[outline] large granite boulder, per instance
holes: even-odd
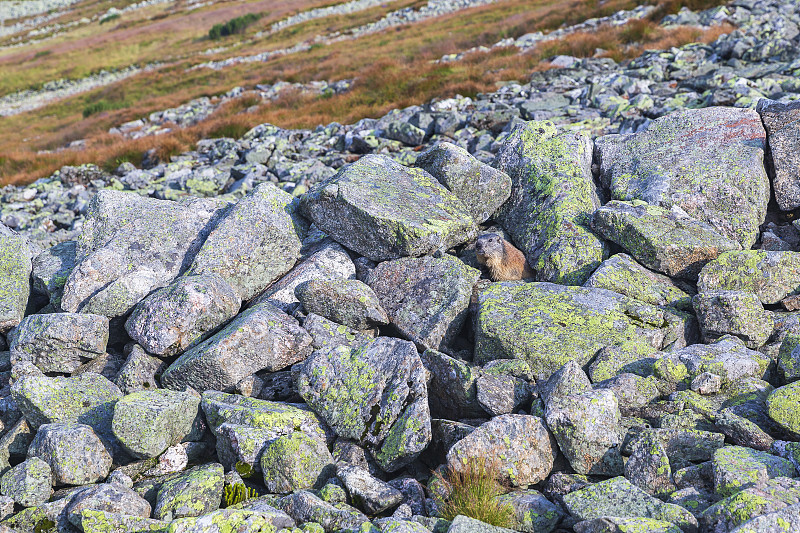
[[[168,356],[175,355],[195,345],[205,339],[209,333],[235,316],[240,309],[241,300],[234,289],[216,273],[204,274],[180,277],[170,285],[155,291],[137,305],[126,322],[125,327],[130,337],[141,345],[149,353],[160,356]]]
[[[511,192],[511,180],[507,174],[479,161],[464,149],[447,142],[441,142],[420,155],[415,162],[415,166],[423,169],[433,176],[443,185],[459,197],[476,222],[481,223],[489,219],[508,198]]]
[[[636,200],[630,202],[612,201],[597,210],[594,214],[592,226],[599,234],[621,246],[641,264],[669,276],[695,280],[703,266],[723,252],[740,249],[738,243],[721,235],[713,228],[705,223],[689,217],[677,206],[667,209]]]
[[[722,236],[739,243],[746,250],[758,239],[760,225],[764,220],[770,196],[770,185],[764,166],[766,135],[759,115],[754,110],[729,107],[710,107],[702,109],[684,109],[654,120],[646,130],[634,134],[602,136],[595,141],[601,181],[615,200],[640,200],[669,209],[677,205],[690,216],[711,226]]]
[[[776,304],[786,297],[800,292],[800,253],[788,251],[743,250],[723,253],[703,267],[698,278],[698,292],[729,291],[743,291],[755,294],[762,304]]]
[[[11,363],[28,362],[32,363],[44,372],[72,372],[86,362],[105,353],[109,335],[109,319],[100,315],[69,313],[31,315],[22,320],[19,325],[9,335],[9,340],[11,355]]]
[[[467,316],[473,286],[480,276],[480,271],[468,266],[456,257],[446,254],[439,258],[428,256],[420,258],[406,258],[382,262],[368,275],[366,282],[375,292],[391,323],[399,329],[403,335],[423,350],[430,349],[450,351],[453,342],[459,334]]]
[[[757,109],[767,133],[767,142],[769,149],[768,168],[771,172],[772,184],[776,201],[780,209],[784,211],[789,211],[800,207],[800,103],[796,102],[783,103],[765,99],[761,99],[758,104]]]
[[[671,345],[678,347],[685,345],[686,318],[667,308],[658,308],[604,289],[562,286],[549,283],[495,283],[479,294],[476,327],[475,361],[481,363],[497,359],[522,359],[528,364],[537,379],[546,379],[568,361],[574,360],[581,365],[586,365],[603,347],[616,346],[639,352],[644,356]]]
[[[547,478],[553,468],[558,448],[555,440],[542,419],[535,416],[508,414],[496,417],[485,423],[454,444],[447,453],[446,463],[449,468],[457,472],[469,468],[474,463],[496,466],[498,472],[502,477],[499,481],[515,487],[526,487]]]
[[[460,199],[440,184],[428,173],[420,169],[409,169],[384,156],[369,155],[343,168],[334,176],[319,184],[301,198],[301,210],[322,230],[343,245],[374,261],[381,261],[407,256],[420,256],[463,243],[477,236],[475,222]]]
[[[50,466],[54,485],[83,485],[100,481],[106,478],[112,465],[112,458],[91,427],[83,424],[67,423],[53,423],[40,426],[32,443],[28,450],[28,457],[38,457]]]
[[[536,280],[575,285],[581,285],[607,255],[606,244],[589,229],[592,214],[601,204],[592,175],[592,159],[593,143],[586,134],[560,131],[552,122],[530,122],[516,127],[506,140],[494,163],[495,168],[506,172],[512,179],[512,192],[510,197],[498,212],[496,218],[525,254],[527,261],[537,273]]]
[[[311,352],[311,337],[294,319],[268,303],[263,303],[251,307],[239,315],[220,331],[205,341],[185,352],[164,373],[161,378],[163,386],[177,390],[190,386],[201,392],[207,390],[230,390],[243,378],[263,370],[272,372],[284,369],[306,358]]]
[[[216,225],[195,257],[189,271],[194,274],[215,273],[221,276],[236,292],[243,301],[251,299],[292,268],[299,257],[303,238],[308,229],[307,224],[297,212],[297,205],[292,196],[270,183],[264,183],[259,185],[247,196],[238,201]]]
[[[355,347],[339,346],[314,352],[304,363],[297,380],[298,391],[308,404],[339,436],[355,440],[366,446],[383,469],[390,472],[395,471],[410,463],[425,449],[432,437],[426,385],[428,380],[427,372],[413,344],[409,342],[380,336],[373,342]]]
[[[111,318],[125,315],[153,290],[167,285],[186,270],[213,226],[221,204],[217,200],[192,199],[176,202],[143,197],[135,193],[101,190],[91,201],[87,209],[76,252],[76,265],[69,275],[65,284],[61,305],[65,311],[100,314]]]

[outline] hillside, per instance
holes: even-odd
[[[2,0],[0,37],[0,255],[0,533],[731,533],[800,531],[800,37],[800,2],[773,0],[626,2],[488,0],[206,1]]]

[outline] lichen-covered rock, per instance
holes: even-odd
[[[738,415],[730,408],[726,408],[718,413],[714,422],[717,429],[726,435],[731,443],[741,446],[746,446],[757,450],[766,451],[770,451],[775,440],[755,423],[747,418]]]
[[[54,423],[40,426],[28,450],[28,457],[38,457],[51,466],[53,485],[84,485],[101,481],[108,476],[112,463],[112,458],[101,441],[89,426],[81,424],[70,424]]]
[[[137,392],[126,396],[116,403],[112,421],[112,429],[116,437],[128,453],[139,459],[146,459],[160,455],[168,448],[190,435],[199,413],[200,397],[195,393],[158,389]]]
[[[426,172],[420,169],[409,169],[383,156],[367,155],[356,162],[344,167],[334,176],[319,184],[301,198],[301,209],[320,229],[345,246],[374,261],[382,261],[408,256],[418,256],[449,248],[472,239],[476,234],[475,222],[461,201]]]
[[[514,512],[514,521],[512,529],[526,533],[549,533],[556,529],[564,514],[560,507],[547,499],[539,491],[532,489],[509,493],[498,497],[498,501],[510,504]]]
[[[365,469],[345,463],[339,463],[336,467],[336,476],[343,484],[354,505],[369,515],[377,515],[397,506],[403,501],[403,493],[390,485],[374,477]]]
[[[772,171],[772,184],[776,200],[781,210],[789,211],[800,207],[800,143],[800,105],[796,102],[783,103],[765,99],[760,99],[757,108],[766,131],[771,165],[767,167]]]
[[[240,309],[241,301],[235,290],[218,275],[214,273],[181,277],[168,286],[153,292],[137,305],[126,322],[125,327],[128,334],[148,352],[160,356],[169,356],[178,354],[204,340],[209,333],[235,316]]]
[[[787,333],[780,342],[780,346],[778,354],[777,369],[786,381],[793,381],[800,377],[800,335],[792,333]]]
[[[51,378],[41,375],[26,375],[16,381],[11,388],[12,397],[27,421],[34,429],[49,423],[79,423],[89,425],[111,449],[112,455],[116,456],[121,450],[111,431],[111,423],[114,405],[123,396],[118,387],[102,376],[88,372],[74,377],[57,377]]]
[[[711,342],[725,335],[733,335],[742,339],[747,347],[755,349],[764,345],[772,333],[774,324],[770,317],[755,294],[741,291],[713,291],[702,292],[694,296],[693,304],[705,342]]]
[[[380,336],[372,343],[351,348],[342,346],[316,351],[305,361],[297,382],[299,392],[309,405],[339,436],[353,439],[365,445],[385,471],[395,471],[411,462],[424,450],[431,438],[427,390],[427,373],[413,344],[409,342]]]
[[[630,413],[649,404],[654,400],[662,395],[658,387],[658,379],[653,376],[644,377],[630,373],[621,373],[614,377],[599,382],[595,384],[595,389],[604,389],[611,390],[617,399],[621,412],[626,413]]]
[[[495,283],[479,294],[476,327],[475,361],[479,362],[518,358],[528,363],[537,380],[544,380],[571,359],[584,366],[604,347],[615,346],[640,350],[643,357],[670,344],[681,342],[685,320],[669,310],[655,307],[604,289],[561,286],[549,283]]]
[[[664,448],[654,434],[646,433],[635,440],[630,446],[630,456],[624,466],[625,477],[638,487],[652,495],[658,496],[672,493],[676,488],[673,479],[669,458]]]
[[[161,378],[162,386],[178,390],[190,386],[199,391],[212,390],[226,391],[231,389],[242,379],[261,370],[274,371],[283,369],[305,359],[311,351],[311,337],[298,325],[297,321],[267,302],[251,307],[239,315],[220,331],[205,341],[188,350],[165,371]]]
[[[781,510],[791,505],[797,505],[800,501],[800,482],[787,478],[777,478],[769,480],[760,487],[750,487],[725,498],[707,508],[700,516],[700,521],[706,531],[730,532],[740,525],[756,517]]]
[[[698,524],[694,516],[688,511],[676,505],[665,503],[640,489],[622,477],[616,477],[593,484],[563,496],[563,500],[566,510],[578,521],[591,520],[608,516],[624,518],[648,518],[673,523],[685,532],[692,533],[697,531]]]
[[[261,453],[266,444],[282,436],[292,434],[295,430],[325,440],[326,434],[320,421],[313,412],[299,408],[293,405],[256,399],[213,391],[207,391],[203,396],[201,404],[207,421],[216,438],[217,452],[219,459],[228,470],[234,469],[243,477],[250,477],[260,470],[260,461]]]
[[[636,200],[628,202],[614,200],[595,211],[592,221],[592,228],[605,238],[618,244],[639,262],[646,267],[669,276],[695,280],[703,266],[723,252],[741,249],[738,243],[721,235],[710,226],[687,215],[678,206],[668,209]]]
[[[441,142],[420,155],[416,160],[415,165],[431,174],[443,185],[459,197],[477,223],[482,223],[489,219],[508,198],[511,192],[511,180],[507,174],[477,160],[467,150],[447,142]]]
[[[676,282],[669,277],[649,270],[638,263],[627,254],[621,253],[613,256],[603,262],[586,281],[583,286],[606,289],[657,306],[670,306],[683,310],[692,311],[691,299],[692,295],[690,287],[686,284]]]
[[[337,346],[354,346],[358,344],[368,343],[372,341],[375,337],[372,331],[359,331],[337,323],[315,314],[311,313],[306,318],[303,323],[303,327],[311,336],[313,340],[312,345],[315,350]]]
[[[331,533],[345,529],[359,530],[363,524],[368,523],[368,518],[363,514],[355,509],[344,504],[330,504],[308,491],[299,491],[282,498],[276,502],[276,506],[285,512],[299,523],[307,523],[314,522],[322,526],[326,533]]]
[[[754,450],[748,447],[732,446],[726,446],[715,451],[712,459],[715,491],[719,495],[724,497],[754,485],[761,485],[769,479],[777,477],[793,477],[797,474],[794,466],[790,461],[765,452]]]
[[[404,336],[415,343],[421,350],[430,349],[450,351],[449,347],[458,335],[466,319],[473,286],[480,276],[480,271],[468,266],[456,257],[446,254],[439,258],[428,256],[420,258],[406,258],[382,262],[369,275],[366,282],[376,293],[392,324],[398,328]]]
[[[288,435],[281,436],[271,442],[264,448],[260,459],[260,463],[265,485],[269,493],[282,494],[289,493],[299,490],[316,488],[321,486],[334,472],[333,464],[334,460],[326,445],[325,440],[318,435],[296,431]]]
[[[555,440],[542,419],[534,416],[510,414],[496,417],[485,423],[454,444],[447,453],[447,466],[459,472],[472,462],[498,462],[497,467],[503,477],[502,481],[516,487],[525,487],[545,479],[550,473],[553,467],[557,449]]]
[[[122,531],[126,533],[162,533],[167,530],[169,524],[166,522],[139,516],[132,515],[126,512],[121,513],[89,509],[82,509],[80,522],[84,533],[107,533],[111,531]]]
[[[244,509],[220,509],[202,516],[181,518],[170,523],[166,533],[220,533],[235,532],[274,533],[277,529],[272,523],[269,516],[256,511]]]
[[[24,507],[32,507],[48,501],[52,492],[52,474],[49,465],[37,457],[32,457],[13,467],[0,478],[0,493],[4,496],[13,498],[16,503]]]
[[[670,461],[673,472],[692,463],[710,461],[716,450],[724,446],[725,438],[724,434],[693,429],[675,428],[661,428],[650,428],[641,430],[638,439],[650,439],[658,443],[665,452]],[[629,448],[624,448],[623,453],[630,452]],[[628,447],[634,445],[636,441],[628,443]]]
[[[221,503],[224,485],[224,470],[221,464],[210,463],[192,468],[178,477],[165,482],[158,491],[156,499],[156,504],[152,514],[153,518],[169,521],[185,517],[197,517],[209,513],[218,509]]]
[[[389,318],[380,303],[377,296],[369,286],[358,280],[338,280],[334,281],[321,279],[308,281],[297,286],[295,290],[296,296],[308,313],[315,313],[338,323],[357,330],[365,330],[378,325],[384,325],[389,322]]]
[[[50,303],[55,310],[60,310],[64,286],[67,278],[75,265],[76,257],[76,241],[66,241],[55,245],[42,252],[32,260],[32,272],[33,288],[38,292],[48,296]]]
[[[730,533],[761,533],[765,532],[776,533],[791,533],[800,530],[800,504],[795,504],[783,508],[779,510],[756,517],[733,529]]]
[[[776,304],[788,296],[800,293],[800,253],[785,251],[743,250],[720,254],[717,258],[705,265],[698,279],[698,292],[733,291],[753,292],[763,304]]]
[[[422,362],[430,373],[431,379],[428,385],[428,391],[431,414],[434,418],[440,418],[450,420],[457,420],[467,418],[475,418],[485,416],[485,412],[478,402],[476,382],[479,374],[477,370],[465,362],[434,350],[426,350],[421,356]]]
[[[549,398],[545,410],[547,425],[573,469],[579,474],[610,475],[622,474],[623,469],[622,459],[619,448],[622,442],[621,416],[616,396],[609,390],[595,390],[569,395]]]
[[[151,505],[133,490],[117,483],[107,483],[93,486],[79,492],[67,505],[64,512],[70,523],[81,529],[84,511],[90,510],[117,513],[122,513],[143,518],[150,518]]]
[[[31,260],[32,254],[27,240],[11,231],[11,230],[0,232],[0,333],[4,334],[19,324],[25,315],[25,311],[30,294],[30,279],[32,268]]]
[[[123,394],[131,394],[138,391],[155,389],[159,386],[155,374],[161,374],[162,370],[166,368],[166,363],[160,359],[150,356],[139,345],[134,345],[131,350],[125,362],[119,370],[114,378],[113,382],[119,387]]]
[[[491,416],[497,416],[514,412],[518,408],[531,400],[531,389],[527,382],[519,378],[509,375],[486,373],[478,378],[476,382],[478,404]]]
[[[286,312],[292,312],[298,301],[295,295],[295,288],[303,283],[314,279],[335,280],[346,279],[350,280],[356,278],[356,269],[346,250],[341,245],[325,238],[325,243],[307,258],[303,260],[288,273],[274,283],[260,295],[253,300],[251,305],[255,305],[266,301]]]
[[[705,372],[710,372],[721,377],[723,385],[728,385],[748,377],[763,379],[768,371],[771,361],[769,357],[757,351],[748,349],[740,338],[730,336],[726,336],[710,344],[694,344],[669,353],[665,353],[655,362],[653,367],[656,376],[669,382],[676,383],[683,381],[690,382]]]
[[[630,518],[612,517],[604,517],[576,523],[573,527],[576,533],[607,533],[638,532],[638,531],[650,533],[682,533],[681,528],[669,522],[641,517]]]
[[[604,259],[607,252],[605,243],[589,229],[592,213],[601,205],[591,171],[593,144],[590,138],[583,133],[561,132],[552,122],[530,122],[516,127],[506,140],[494,163],[494,167],[507,173],[513,182],[511,196],[498,212],[496,218],[525,254],[528,261],[535,271],[537,280],[574,285],[581,285]]]
[[[236,292],[243,301],[251,299],[292,268],[299,257],[302,241],[308,228],[306,223],[297,212],[297,205],[292,196],[270,183],[261,183],[247,196],[238,201],[224,216],[212,231],[195,257],[189,272],[194,274],[215,273],[222,277]]]
[[[12,365],[24,361],[33,363],[44,372],[73,372],[85,362],[105,353],[109,335],[109,320],[104,316],[80,313],[60,313],[56,314],[40,314],[27,316],[9,335],[9,340]]]
[[[777,423],[784,429],[794,435],[800,435],[800,381],[796,381],[792,383],[778,388],[771,392],[767,398],[767,402],[769,417]]]
[[[678,206],[692,217],[713,226],[719,234],[741,244],[742,248],[749,249],[758,237],[760,225],[764,220],[771,187],[764,166],[766,135],[760,117],[754,110],[729,107],[710,107],[703,109],[684,109],[656,119],[642,132],[626,135],[610,135],[596,139],[596,151],[599,161],[600,179],[615,200],[639,200],[667,208]]]
[[[155,289],[168,285],[173,279],[186,270],[208,234],[221,204],[215,200],[193,199],[176,202],[143,197],[135,193],[115,191],[106,189],[94,196],[87,209],[77,247],[76,264],[65,283],[61,306],[65,311],[91,313],[112,317],[123,316]]]
[[[540,383],[537,388],[540,396],[545,404],[549,402],[551,398],[559,398],[591,390],[592,384],[586,374],[578,364],[574,361],[569,361],[550,376],[546,382]]]

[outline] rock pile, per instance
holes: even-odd
[[[492,463],[513,512],[512,528],[526,533],[627,531],[697,532],[791,531],[800,520],[800,318],[800,233],[786,222],[799,203],[800,104],[761,100],[755,110],[720,106],[668,113],[637,133],[592,137],[541,120],[521,121],[508,133],[490,166],[454,144],[438,143],[407,166],[381,154],[364,155],[295,197],[266,181],[240,196],[155,198],[107,188],[87,199],[75,238],[42,251],[27,237],[0,225],[0,363],[7,385],[0,392],[0,526],[11,531],[120,532],[325,531],[503,531],[461,515],[449,523],[438,514],[445,491],[433,473]],[[487,231],[501,232],[521,249],[535,273],[535,279],[492,283],[478,267],[472,242]],[[255,496],[236,504],[231,493]]]

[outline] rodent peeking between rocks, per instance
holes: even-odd
[[[478,263],[488,267],[491,279],[495,281],[514,281],[534,277],[534,273],[529,266],[523,253],[518,249],[499,235],[495,233],[489,233],[479,237],[476,243],[476,255]]]

